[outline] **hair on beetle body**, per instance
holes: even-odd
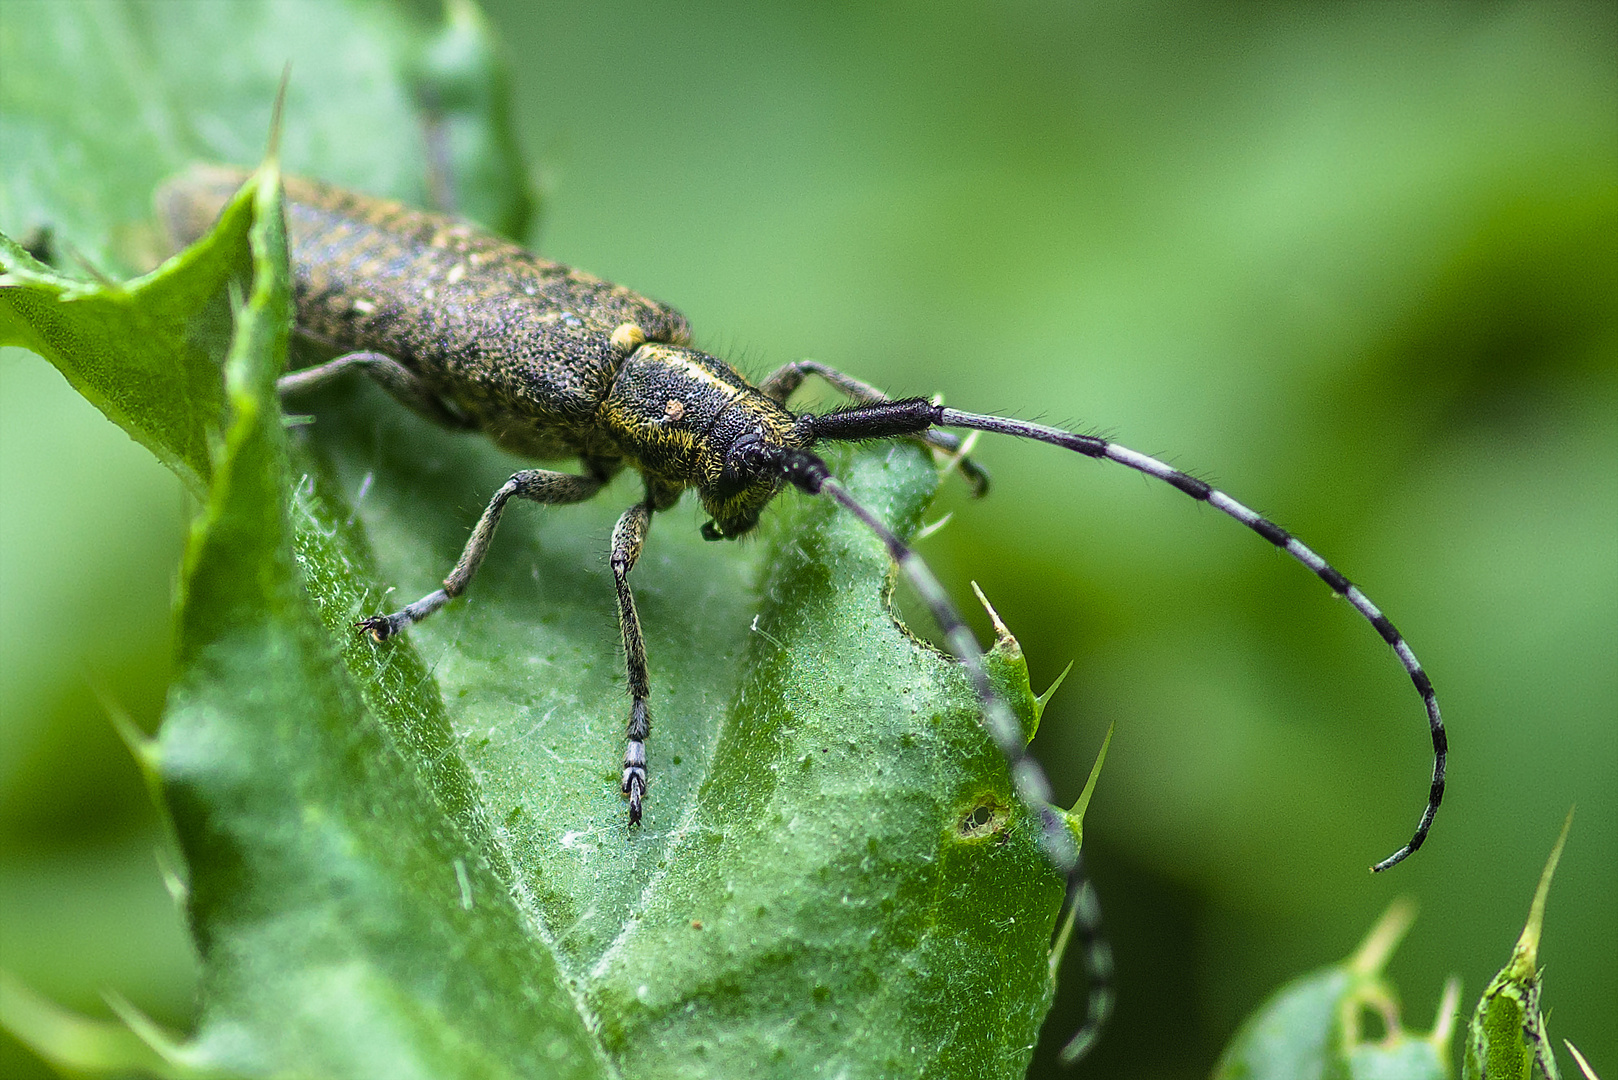
[[[1219,509],[1302,563],[1363,615],[1394,650],[1423,700],[1435,753],[1426,806],[1411,840],[1372,869],[1385,870],[1421,847],[1444,793],[1447,743],[1432,684],[1402,637],[1363,592],[1292,535],[1199,478],[1104,438],[1003,417],[960,411],[920,398],[894,400],[869,384],[814,361],[789,362],[756,386],[724,361],[692,347],[688,323],[675,309],[525,250],[465,222],[306,180],[286,179],[286,207],[298,331],[339,355],[281,378],[278,391],[291,395],[359,369],[400,403],[440,425],[482,433],[507,450],[535,459],[578,458],[582,473],[524,468],[496,490],[441,588],[394,612],[366,618],[358,625],[380,643],[433,613],[468,588],[511,498],[558,506],[588,500],[626,466],[644,478],[644,496],[623,513],[612,532],[610,554],[631,699],[620,783],[632,825],[640,820],[646,792],[651,711],[644,642],[630,582],[654,513],[670,508],[689,487],[711,517],[701,530],[707,540],[734,539],[751,532],[769,501],[786,486],[836,502],[876,536],[928,609],[982,701],[984,727],[1007,761],[1014,789],[1041,823],[1041,848],[1066,881],[1066,898],[1090,984],[1086,1020],[1062,1053],[1071,1063],[1091,1046],[1113,1007],[1111,954],[1100,933],[1099,906],[1073,837],[1007,703],[992,686],[977,641],[922,558],[838,481],[814,448],[819,443],[911,438],[945,452],[981,495],[988,481],[949,428],[1012,435],[1126,465]],[[200,237],[248,174],[239,170],[201,165],[162,186],[159,212],[177,244]],[[850,399],[850,406],[823,414],[791,412],[788,397],[812,374]]]

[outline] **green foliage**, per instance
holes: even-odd
[[[156,262],[149,192],[189,159],[257,161],[281,64],[293,55],[287,167],[421,204],[435,137],[470,215],[521,236],[532,208],[486,33],[468,3],[430,35],[386,5],[130,2],[0,4],[0,225],[50,240],[52,268],[6,246],[0,329],[43,355],[208,502],[191,554],[173,726],[139,756],[175,797],[207,967],[199,1041],[178,1042],[119,1002],[111,1025],[63,1012],[13,980],[0,981],[0,1021],[66,1070],[207,1071],[212,1061],[391,1052],[375,1067],[452,1073],[518,1040],[484,1026],[483,1005],[575,1050],[579,1015],[610,1018],[584,1044],[655,1070],[793,1068],[792,1036],[882,1069],[912,1031],[861,994],[902,985],[938,1052],[938,1072],[1012,1071],[1045,1000],[1034,968],[1051,897],[1000,895],[1038,874],[990,757],[922,779],[912,756],[982,750],[949,664],[888,634],[881,557],[820,509],[788,496],[757,543],[703,546],[683,511],[664,516],[636,578],[655,668],[654,783],[646,832],[631,839],[613,785],[624,707],[603,548],[629,484],[585,508],[515,511],[470,597],[381,651],[352,635],[350,621],[432,587],[513,460],[422,426],[364,385],[304,403],[314,420],[281,434],[261,391],[278,347],[248,260],[249,210],[185,262],[117,287]],[[1439,915],[1402,961],[1438,973],[1483,953],[1502,848],[1523,850],[1535,800],[1565,803],[1564,785],[1610,794],[1612,403],[1612,181],[1610,17],[1509,3],[1487,13],[1094,8],[986,14],[973,4],[873,9],[822,34],[813,12],[591,5],[524,31],[525,2],[500,27],[527,70],[526,137],[569,182],[550,252],[679,302],[734,356],[818,355],[894,388],[1098,422],[1217,473],[1373,585],[1436,674],[1467,762],[1432,844],[1401,873]],[[979,574],[1020,630],[1044,622],[1046,662],[1080,656],[1078,679],[1045,724],[1048,761],[1081,719],[1122,718],[1106,837],[1131,853],[1102,898],[1111,913],[1145,877],[1191,891],[1190,902],[1115,919],[1126,991],[1104,1073],[1169,1075],[1144,1045],[1196,1060],[1286,963],[1378,897],[1350,853],[1404,826],[1424,747],[1362,627],[1237,533],[1124,479],[1069,482],[1043,452],[996,446],[997,493],[929,547],[960,592]],[[1438,1040],[1404,1035],[1396,1053],[1332,1007],[1356,996],[1382,1015],[1392,989],[1340,965],[1288,987],[1231,1049],[1254,1075],[1319,1064],[1330,1075],[1431,1076]],[[110,636],[106,596],[129,593],[103,534],[65,573],[112,582],[71,612],[13,607],[6,617],[82,642]],[[40,804],[101,777],[77,728],[60,752],[3,772],[9,799]],[[1597,807],[1585,883],[1567,893],[1570,930],[1608,942],[1611,816]],[[872,498],[913,525],[932,478],[902,449],[850,464]],[[1559,963],[1562,1009],[1602,1015],[1613,984],[1597,947]],[[1143,985],[1142,941],[1176,938],[1173,919],[1198,931],[1156,985],[1209,987],[1195,1008]],[[962,865],[1009,829],[1015,871],[960,891]],[[37,887],[65,925],[77,896],[122,894],[63,875]],[[888,881],[894,863],[929,858],[910,818],[932,814],[936,879]],[[1032,728],[1026,667],[1002,651],[991,667]],[[1247,928],[1301,919],[1323,929],[1259,940]],[[219,370],[235,333],[237,395],[227,404]],[[780,1021],[805,999],[829,1031]],[[1521,977],[1481,1004],[1521,1004]],[[1003,1044],[967,1039],[988,1021]],[[1592,1054],[1612,1040],[1584,1022]],[[80,680],[78,651],[55,662]]]
[[[131,1011],[127,1015],[130,1022],[93,1020],[64,1009],[34,991],[10,973],[0,969],[0,1025],[67,1075],[176,1075],[181,1071],[137,1031],[143,1026],[139,1017]]]
[[[462,207],[507,232],[522,232],[531,209],[505,122],[504,73],[494,67],[475,11],[460,3],[442,30],[430,33],[405,19],[396,5],[372,1],[280,7],[272,3],[173,3],[163,0],[28,4],[25,15],[1,20],[0,142],[7,150],[0,218],[20,234],[45,226],[70,263],[79,257],[117,277],[148,269],[163,249],[150,224],[151,194],[158,183],[192,159],[251,165],[259,160],[280,75],[292,59],[282,156],[294,170],[320,170],[323,179],[424,204],[429,196],[420,103],[428,101],[447,130],[445,142],[453,174],[473,177],[462,197]]]
[[[1449,1051],[1459,987],[1453,980],[1445,990],[1431,1034],[1408,1034],[1401,1025],[1397,996],[1382,972],[1414,918],[1414,908],[1408,903],[1394,903],[1350,958],[1302,977],[1279,990],[1245,1022],[1225,1052],[1214,1075],[1215,1080],[1445,1080],[1450,1076]],[[1366,1035],[1365,1012],[1375,1013],[1383,1030],[1378,1037]]]
[[[1410,1035],[1401,1026],[1397,994],[1382,972],[1414,918],[1414,905],[1401,901],[1392,906],[1350,959],[1300,978],[1280,990],[1246,1021],[1224,1054],[1213,1080],[1446,1080],[1451,1076],[1450,1047],[1459,995],[1459,982],[1452,978],[1445,988],[1431,1034]],[[1482,994],[1464,1036],[1461,1080],[1558,1080],[1559,1074],[1541,1008],[1538,951],[1549,887],[1572,821],[1571,811],[1542,873],[1528,919],[1511,958]],[[1367,1015],[1376,1015],[1380,1033],[1366,1034]],[[1568,1044],[1584,1075],[1594,1075],[1581,1055]]]
[[[255,1074],[493,1076],[607,1076],[555,962],[510,898],[508,875],[494,873],[490,839],[451,817],[455,810],[369,714],[303,587],[298,565],[313,554],[296,540],[286,507],[292,481],[273,381],[284,367],[292,311],[276,174],[272,170],[256,180],[254,295],[241,313],[224,373],[233,415],[204,513],[192,532],[179,616],[179,666],[161,736],[150,753],[190,869],[190,913],[205,962],[203,1009],[194,1041],[178,1054],[189,1062]]]
[[[162,731],[138,752],[163,795],[187,867],[188,911],[204,964],[201,1017],[183,1043],[136,1021],[173,1075],[726,1076],[836,1064],[854,1075],[1019,1076],[1051,997],[1049,941],[1062,891],[978,721],[975,698],[953,663],[910,635],[890,614],[891,569],[879,544],[833,507],[787,497],[752,552],[713,549],[678,524],[637,574],[658,691],[653,785],[645,827],[630,831],[615,783],[625,705],[608,587],[588,566],[610,505],[510,526],[466,605],[381,648],[353,633],[353,620],[384,602],[386,581],[424,590],[452,559],[469,523],[456,501],[477,500],[512,463],[478,441],[427,429],[362,387],[318,404],[314,423],[284,428],[272,388],[286,357],[289,297],[276,170],[262,170],[203,243],[132,286],[72,282],[6,247],[7,339],[37,347],[203,495],[182,578],[177,670]],[[913,531],[938,482],[934,465],[917,449],[894,445],[837,461],[851,489],[905,532]],[[86,1030],[36,1024],[40,1012],[6,1015],[23,1037],[64,1066],[87,1067]],[[1038,712],[1010,635],[992,659],[1001,685],[1021,686],[1020,712]],[[305,123],[293,99],[286,130]]]
[[[238,199],[227,208],[215,243],[187,252],[159,272],[126,285],[86,282],[63,276],[38,263],[8,238],[0,237],[0,268],[6,275],[0,294],[0,344],[23,346],[52,361],[76,389],[174,470],[194,493],[205,492],[211,473],[209,446],[215,436],[223,403],[218,361],[230,334],[232,296],[241,297],[247,269],[247,229],[252,211],[246,199]]]

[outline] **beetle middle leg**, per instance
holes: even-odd
[[[679,498],[680,490],[651,481],[647,483],[646,499],[626,510],[613,529],[610,559],[618,601],[620,627],[626,660],[628,685],[632,700],[630,719],[627,726],[621,789],[628,797],[630,824],[637,824],[642,816],[642,801],[647,785],[645,742],[650,732],[649,682],[644,641],[628,576],[638,561],[654,512],[670,508]]]
[[[585,476],[548,470],[533,469],[516,472],[495,494],[473,530],[459,560],[440,588],[397,612],[366,618],[356,625],[381,642],[428,616],[464,591],[486,554],[507,502],[514,497],[549,505],[562,505],[584,501],[595,495],[609,478],[605,468]]]
[[[644,641],[628,577],[638,560],[650,524],[652,507],[649,500],[630,507],[621,517],[613,530],[610,561],[617,595],[620,627],[627,665],[628,685],[632,701],[630,718],[627,726],[621,788],[628,797],[630,824],[638,824],[642,815],[642,799],[647,781],[645,743],[650,731],[649,684]]]
[[[763,394],[783,404],[809,374],[817,375],[858,405],[868,405],[892,401],[891,396],[872,385],[817,361],[800,360],[787,363],[771,374],[758,388]],[[987,493],[990,481],[988,473],[962,452],[965,440],[953,433],[934,428],[915,434],[917,440],[949,457],[951,462],[970,483],[974,497],[981,497]]]

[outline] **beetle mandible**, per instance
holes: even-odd
[[[282,395],[308,390],[352,370],[363,371],[399,402],[440,425],[482,432],[505,449],[536,459],[578,458],[582,474],[526,468],[496,491],[442,587],[393,613],[369,617],[358,625],[380,643],[433,613],[468,588],[512,497],[555,506],[589,499],[627,465],[644,477],[644,497],[623,513],[611,535],[611,557],[631,700],[621,780],[631,824],[639,822],[647,787],[646,743],[651,723],[645,650],[629,580],[654,514],[671,507],[686,488],[694,488],[711,519],[701,530],[712,541],[749,533],[770,500],[787,485],[836,501],[876,535],[927,606],[982,701],[986,729],[1006,758],[1017,793],[1042,822],[1041,846],[1065,878],[1090,984],[1087,1019],[1062,1056],[1073,1061],[1089,1047],[1112,1008],[1110,952],[1100,936],[1098,906],[1067,824],[1051,807],[1052,791],[1008,707],[989,682],[977,641],[928,567],[888,526],[851,496],[813,449],[818,442],[913,438],[949,454],[981,495],[988,479],[962,452],[962,439],[944,428],[979,430],[1032,439],[1127,466],[1220,509],[1302,563],[1365,617],[1395,652],[1422,698],[1435,751],[1427,806],[1410,841],[1372,869],[1385,870],[1421,847],[1444,793],[1447,740],[1432,684],[1404,639],[1359,588],[1285,530],[1198,478],[1105,439],[1010,418],[959,411],[919,398],[895,400],[868,384],[814,361],[790,362],[755,386],[725,361],[693,348],[686,318],[664,304],[539,256],[463,221],[306,180],[287,178],[285,189],[298,332],[340,355],[280,378]],[[173,240],[187,244],[202,235],[248,174],[232,168],[199,165],[158,190],[159,211]],[[824,379],[854,403],[830,414],[793,413],[785,402],[810,374]]]

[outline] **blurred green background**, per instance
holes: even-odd
[[[1132,3],[487,3],[514,76],[517,123],[546,199],[538,249],[680,306],[706,346],[755,374],[810,356],[902,393],[1098,430],[1211,478],[1315,545],[1390,614],[1431,672],[1452,731],[1451,790],[1427,850],[1384,877],[1364,869],[1404,840],[1419,813],[1430,757],[1419,702],[1385,645],[1315,579],[1233,522],[1133,473],[1041,447],[985,438],[979,453],[998,483],[984,502],[946,487],[953,522],[922,545],[959,599],[978,580],[1026,648],[1037,689],[1076,660],[1035,745],[1069,801],[1110,722],[1119,726],[1085,838],[1120,966],[1116,1024],[1080,1076],[1203,1077],[1239,1019],[1287,977],[1347,953],[1393,895],[1414,894],[1423,914],[1393,966],[1412,1022],[1426,1028],[1446,974],[1463,976],[1467,1008],[1508,954],[1563,812],[1579,804],[1541,946],[1552,1035],[1572,1038],[1605,1076],[1618,1072],[1618,343],[1618,9],[1611,4],[1359,5]],[[0,962],[64,1004],[104,1014],[99,989],[112,986],[168,1024],[186,1023],[194,960],[161,883],[154,812],[97,695],[153,728],[165,693],[171,589],[189,511],[176,481],[30,353],[6,350],[0,377]],[[1043,1076],[1084,999],[1078,984],[1064,989],[1033,1070]],[[38,1071],[7,1041],[0,1075]]]

